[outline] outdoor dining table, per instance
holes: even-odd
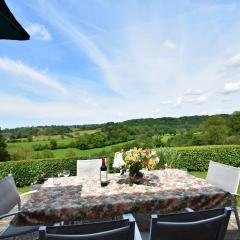
[[[165,213],[181,211],[188,207],[195,210],[208,209],[233,205],[231,194],[219,188],[208,183],[203,179],[196,178],[185,171],[174,169],[165,170],[143,171],[144,175],[142,184],[129,184],[129,178],[127,175],[113,174],[108,174],[109,184],[105,187],[101,187],[99,177],[93,177],[83,178],[75,176],[71,177],[53,178],[48,179],[37,192],[34,193],[26,204],[22,208],[21,213],[14,219],[13,223],[17,225],[26,224],[43,224],[60,221],[81,220],[107,218],[112,218],[127,212],[148,214],[157,213]]]

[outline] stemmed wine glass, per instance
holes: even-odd
[[[70,175],[70,170],[63,170],[63,173],[64,177],[69,177]]]

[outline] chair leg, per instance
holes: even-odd
[[[239,231],[240,229],[240,223],[238,211],[237,212],[237,207],[233,209],[235,216],[238,228]]]

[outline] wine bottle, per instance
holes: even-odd
[[[108,184],[107,169],[105,158],[106,157],[102,157],[102,164],[100,168],[100,183],[102,187],[107,185]]]

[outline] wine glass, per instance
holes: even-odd
[[[59,178],[57,177],[58,178],[53,178],[53,185],[56,187],[60,185],[61,183]]]
[[[63,173],[64,177],[69,177],[70,175],[70,170],[63,170]]]

